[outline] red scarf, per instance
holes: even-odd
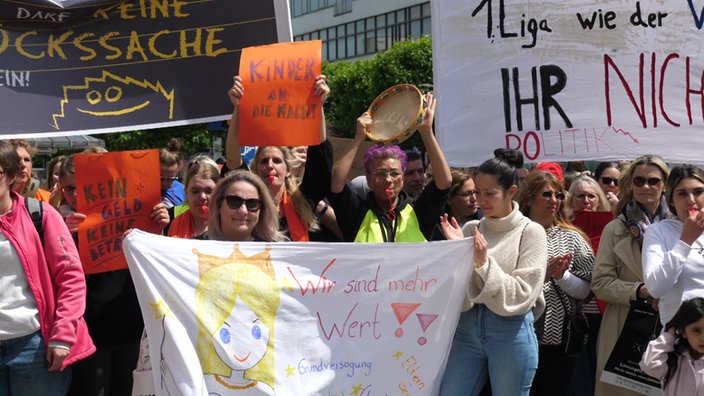
[[[304,226],[292,202],[289,198],[286,189],[284,189],[282,201],[283,209],[291,238],[292,241],[297,242],[305,242],[309,241],[309,236],[308,231]]]

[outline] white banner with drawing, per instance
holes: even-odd
[[[471,267],[472,245],[466,240],[423,243],[367,244],[335,243],[236,243],[175,239],[134,231],[125,238],[124,249],[134,281],[145,321],[154,384],[157,395],[233,395],[248,394],[271,395],[437,395],[452,338],[458,321]]]
[[[452,166],[476,165],[493,156],[493,149],[500,147],[520,149],[528,162],[547,161],[630,159],[642,154],[661,154],[667,161],[702,163],[701,149],[704,144],[704,60],[702,53],[704,38],[704,0],[675,1],[659,0],[589,2],[570,0],[513,1],[497,0],[438,0],[431,2],[435,85],[434,90],[439,99],[437,129],[439,140]]]

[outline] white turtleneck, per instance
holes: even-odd
[[[488,244],[487,262],[472,271],[466,299],[464,304],[463,311],[469,310],[477,303],[485,304],[491,311],[501,316],[510,316],[524,314],[533,308],[537,319],[544,309],[542,290],[547,264],[547,240],[544,228],[526,217],[518,210],[518,204],[513,201],[511,213],[503,218],[493,218],[487,217],[467,223],[463,228],[464,236],[472,236],[474,228],[478,227]]]

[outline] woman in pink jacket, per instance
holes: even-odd
[[[13,146],[6,141],[0,141],[0,264],[0,353],[0,394],[10,394],[14,396],[65,395],[70,381],[70,370],[65,370],[70,364],[91,354],[95,350],[82,317],[85,307],[85,281],[77,250],[70,234],[58,212],[48,204],[41,203],[43,210],[42,223],[43,239],[39,234],[26,207],[24,198],[10,189],[19,172],[20,160]]]

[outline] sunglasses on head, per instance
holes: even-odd
[[[609,185],[613,183],[616,186],[618,186],[618,180],[617,178],[605,177],[600,177],[601,180],[604,184]]]
[[[564,192],[543,191],[543,192],[539,194],[545,199],[550,199],[554,196],[557,200],[562,201],[566,200],[566,196]]]
[[[637,187],[642,187],[646,184],[647,184],[652,187],[654,187],[658,185],[662,182],[662,179],[656,177],[646,178],[641,176],[637,176],[632,179],[633,186],[634,185]]]
[[[234,210],[238,209],[244,204],[249,212],[255,212],[259,210],[261,206],[261,200],[255,198],[245,199],[236,195],[229,195],[224,198],[229,209]]]

